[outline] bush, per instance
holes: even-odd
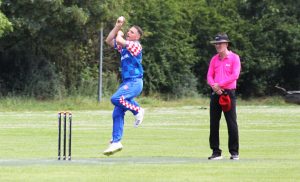
[[[117,74],[113,72],[108,72],[103,74],[103,95],[107,97],[110,97],[118,88],[120,84],[120,80],[118,78],[118,74]]]
[[[25,94],[31,97],[34,97],[38,99],[47,99],[60,98],[64,96],[66,92],[64,86],[63,86],[60,74],[57,74],[55,70],[55,66],[47,61],[45,60],[39,60],[38,63],[31,65],[30,70],[27,75],[27,78],[25,79],[27,83],[25,86]]]
[[[91,96],[96,98],[96,97],[98,93],[99,79],[98,77],[96,78],[89,77],[89,78],[82,79],[79,86],[76,90],[72,95],[87,96]],[[102,96],[105,97],[110,97],[118,88],[119,84],[119,80],[117,74],[112,72],[107,72],[102,74]]]
[[[175,98],[194,97],[197,96],[197,81],[196,77],[192,74],[191,74],[185,73],[187,74],[181,75],[179,77],[172,88],[172,93],[174,94]]]

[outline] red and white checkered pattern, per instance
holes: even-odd
[[[140,107],[134,105],[129,103],[125,100],[124,96],[121,96],[120,99],[120,103],[127,108],[135,111],[139,112],[140,108]]]
[[[136,56],[141,52],[142,48],[142,47],[139,42],[130,41],[126,41],[126,46],[128,51],[134,56]]]

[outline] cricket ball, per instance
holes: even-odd
[[[125,21],[125,18],[122,16],[121,15],[118,19],[118,22],[121,23]]]

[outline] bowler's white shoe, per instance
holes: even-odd
[[[139,112],[135,115],[135,121],[134,126],[137,127],[143,122],[144,115],[145,111],[143,108],[140,108]]]
[[[114,143],[111,143],[107,149],[103,152],[103,154],[108,156],[113,154],[117,152],[122,150],[123,146],[121,143],[122,142],[118,142]]]

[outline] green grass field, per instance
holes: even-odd
[[[296,105],[238,105],[238,120],[240,132],[240,161],[230,161],[227,145],[227,132],[225,120],[221,120],[221,146],[225,159],[218,161],[208,161],[207,157],[211,154],[208,143],[209,125],[208,109],[206,103],[203,105],[187,105],[180,104],[168,108],[164,103],[162,107],[146,107],[145,120],[140,128],[133,128],[133,116],[128,111],[126,118],[124,137],[122,142],[124,149],[120,152],[110,157],[102,156],[102,152],[107,146],[110,138],[112,125],[111,116],[112,111],[107,109],[91,110],[73,110],[73,140],[72,161],[57,161],[57,112],[44,109],[30,111],[30,109],[18,109],[22,111],[0,111],[0,181],[110,181],[116,182],[125,181],[133,182],[174,181],[183,182],[196,181],[300,181],[300,107]]]

